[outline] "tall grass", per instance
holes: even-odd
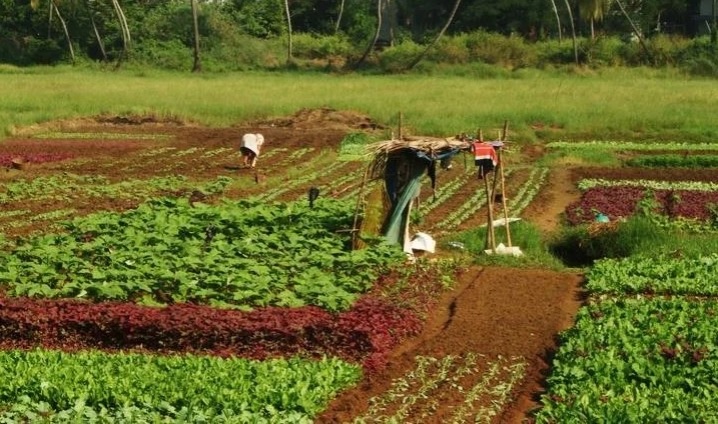
[[[197,121],[210,126],[226,126],[250,119],[289,115],[302,108],[329,107],[366,113],[379,123],[397,127],[399,112],[403,112],[405,128],[414,133],[444,136],[482,128],[489,139],[508,119],[513,140],[611,138],[655,137],[668,132],[683,140],[707,141],[718,137],[715,113],[718,98],[715,81],[685,78],[660,71],[641,69],[619,69],[597,72],[577,69],[571,72],[524,70],[513,73],[511,78],[479,78],[469,75],[336,75],[292,72],[191,74],[142,69],[100,70],[88,67],[18,68],[3,66],[0,70],[0,84],[3,88],[0,103],[0,137],[12,134],[20,127],[55,119],[101,114],[151,114]]]

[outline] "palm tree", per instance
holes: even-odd
[[[345,0],[341,0],[340,2],[340,6],[336,22],[335,28],[335,32],[336,34],[339,30],[341,21],[344,9],[345,4]]]
[[[359,67],[366,59],[372,51],[377,42],[381,31],[382,25],[382,20],[383,10],[385,6],[384,0],[377,0],[377,23],[376,30],[374,36],[372,40],[365,51],[363,55],[353,66],[355,68]]]
[[[591,37],[593,40],[595,36],[594,22],[600,22],[608,11],[613,0],[578,0],[580,18],[590,23]]]
[[[128,24],[124,13],[120,5],[118,0],[111,0],[121,28],[123,44],[123,49],[122,54],[118,61],[117,66],[119,66],[131,47],[131,38]]]
[[[560,44],[562,40],[562,30],[560,18],[556,4],[555,0],[551,0],[552,8],[554,12],[556,18],[557,24],[559,42]]]
[[[411,69],[419,63],[433,47],[437,44],[440,39],[444,34],[450,25],[454,18],[461,2],[461,0],[456,0],[454,4],[453,8],[447,21],[437,36],[426,48],[408,67],[408,69]]]
[[[287,64],[291,64],[293,56],[292,47],[292,28],[290,11],[289,4],[289,0],[285,0],[284,3],[287,22],[288,35],[287,54]]]
[[[577,43],[576,36],[574,21],[572,10],[568,0],[565,0],[565,4],[569,15],[571,27],[575,63],[578,65],[579,64],[578,53]]]
[[[90,19],[94,34],[102,55],[103,62],[107,62],[107,55],[105,47],[96,24],[94,17],[95,12],[93,6],[92,0],[87,0],[87,6]]]
[[[68,47],[72,62],[75,63],[75,58],[74,49],[70,38],[68,29],[66,23],[59,10],[57,4],[57,0],[50,0],[50,13],[49,18],[51,23],[53,11],[60,21]],[[31,0],[30,3],[32,9],[36,10],[39,6],[41,0]]]
[[[645,43],[644,39],[641,32],[634,22],[630,17],[626,10],[622,1],[620,0],[615,0],[624,16],[628,21],[640,43],[641,46],[648,57],[650,58],[651,55],[649,50]]]
[[[194,48],[194,62],[192,72],[201,72],[202,68],[200,57],[199,31],[198,24],[198,13],[197,0],[190,0],[193,20]]]

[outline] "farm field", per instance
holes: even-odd
[[[0,301],[1,372],[9,378],[23,371],[28,379],[0,393],[2,418],[49,422],[92,417],[110,422],[177,421],[258,422],[524,422],[542,402],[550,406],[537,418],[550,423],[601,415],[601,399],[590,399],[600,408],[574,416],[560,402],[582,402],[564,394],[578,389],[556,386],[550,398],[541,399],[546,382],[561,384],[563,373],[551,378],[553,356],[566,357],[555,336],[580,322],[568,335],[589,327],[595,310],[612,319],[621,320],[621,305],[638,303],[648,316],[700,299],[675,299],[676,305],[649,305],[648,300],[616,297],[658,293],[709,297],[717,293],[709,280],[698,293],[690,287],[605,283],[600,260],[584,288],[584,269],[570,268],[558,271],[534,267],[478,266],[462,261],[456,271],[420,265],[387,271],[402,259],[380,244],[361,256],[344,253],[357,196],[378,183],[361,184],[367,163],[342,153],[341,142],[352,132],[379,134],[386,129],[359,113],[314,108],[286,117],[223,128],[211,128],[139,117],[97,117],[34,127],[0,143],[0,158],[6,167],[0,175],[0,226],[7,255],[0,262],[3,297]],[[651,204],[666,220],[686,219],[687,225],[710,228],[718,174],[716,168],[602,167],[582,163],[557,166],[541,161],[547,151],[517,144],[508,152],[507,185],[510,212],[549,234],[561,226],[563,213],[572,224],[591,223],[599,210],[615,223],[638,212],[648,192],[656,196]],[[435,192],[425,182],[418,207],[423,217],[412,228],[434,235],[441,241],[439,257],[450,260],[457,252],[445,247],[454,233],[484,225],[486,200],[471,163],[458,158],[450,170],[438,172]],[[676,339],[646,343],[661,358],[695,358],[709,369],[717,351],[696,334],[687,349]],[[268,141],[256,171],[242,168],[237,146],[243,132],[261,131]],[[78,366],[119,377],[99,388],[82,389],[83,381],[67,377]],[[129,371],[139,360],[146,375],[163,375],[169,368],[175,380],[192,381],[184,372],[203,377],[168,390],[174,380],[146,379]],[[239,397],[231,382],[237,374],[262,383],[249,398]],[[320,189],[315,208],[306,201],[311,186]],[[689,408],[666,412],[666,419],[691,413]],[[711,146],[703,146],[690,155],[708,157]],[[33,372],[7,366],[19,360]],[[618,152],[634,159],[641,148]],[[283,385],[271,379],[275,364]],[[34,363],[54,364],[40,373]],[[700,398],[695,405],[709,405],[712,399]],[[670,150],[657,147],[646,151],[664,153]],[[142,381],[140,389],[126,381]]]

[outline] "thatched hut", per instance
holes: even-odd
[[[390,242],[401,245],[406,253],[411,253],[409,227],[413,200],[419,197],[422,177],[428,174],[433,188],[435,184],[437,166],[448,163],[451,158],[462,151],[468,151],[471,147],[471,141],[460,138],[405,137],[400,139],[394,139],[373,143],[367,147],[368,154],[373,156],[367,176],[368,179],[383,179],[384,184],[367,195],[365,213],[359,235],[382,235]]]

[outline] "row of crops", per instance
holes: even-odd
[[[603,422],[713,422],[718,420],[718,344],[715,336],[718,325],[718,254],[708,250],[663,249],[659,246],[650,252],[638,252],[627,257],[605,258],[594,262],[586,276],[589,301],[579,312],[574,328],[562,334],[560,347],[554,359],[552,372],[547,380],[549,390],[542,396],[542,407],[536,415],[536,421],[544,423]],[[624,146],[596,142],[578,146],[585,149],[680,150],[682,154],[643,155],[627,160],[628,165],[650,168],[680,167],[685,176],[683,181],[668,181],[657,179],[586,179],[579,182],[583,198],[567,208],[567,220],[574,225],[584,225],[595,220],[597,214],[604,214],[613,222],[623,222],[639,215],[651,219],[657,231],[667,230],[691,240],[688,233],[713,234],[716,229],[718,187],[714,183],[691,180],[691,169],[707,169],[716,165],[715,157],[709,154],[695,155],[696,151],[716,151],[716,145],[696,145]],[[569,143],[554,146],[563,149],[571,148]]]

